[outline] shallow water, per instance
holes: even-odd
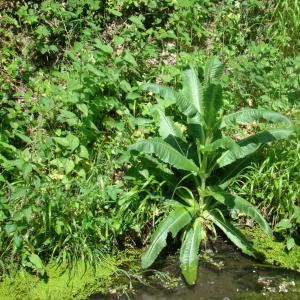
[[[92,300],[128,299],[141,300],[210,300],[219,299],[223,300],[244,299],[300,300],[300,273],[290,271],[273,266],[258,263],[257,261],[243,255],[225,242],[217,244],[218,251],[207,262],[200,262],[197,284],[192,287],[187,287],[180,277],[180,272],[177,257],[170,257],[164,261],[164,264],[157,267],[159,271],[166,272],[179,279],[179,284],[173,288],[170,284],[168,288],[164,286],[163,281],[157,279],[157,272],[155,277],[155,272],[151,275],[146,275],[149,285],[138,284],[134,286],[135,292],[128,297],[124,296],[119,297],[110,295],[104,296],[92,296]]]

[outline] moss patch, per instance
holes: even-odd
[[[267,235],[259,229],[247,229],[249,228],[243,230],[244,233],[249,240],[253,242],[254,249],[261,253],[265,255],[265,262],[300,272],[300,246],[296,245],[289,251],[287,251],[284,243],[276,240],[271,237]]]
[[[133,265],[137,254],[130,252],[125,252],[110,256],[103,257],[103,261],[94,267],[85,267],[83,262],[77,263],[75,270],[71,273],[65,270],[62,266],[58,266],[54,263],[47,265],[48,280],[44,280],[23,270],[21,270],[13,276],[5,276],[0,282],[0,300],[16,300],[20,299],[25,300],[54,300],[62,299],[66,300],[71,299],[85,299],[89,296],[95,293],[108,293],[114,291],[121,291],[127,289],[130,284],[130,276],[124,275],[120,268],[129,263],[132,270],[138,271],[138,265]]]

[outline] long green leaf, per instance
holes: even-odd
[[[157,84],[150,83],[146,83],[141,85],[141,89],[145,91],[149,91],[156,94],[160,95],[162,98],[170,100],[176,100],[177,96],[177,92],[170,88],[169,87]]]
[[[185,156],[186,156],[187,152],[186,146],[183,141],[184,141],[184,137],[182,132],[178,126],[176,126],[171,118],[166,116],[163,111],[159,109],[155,110],[157,111],[159,118],[158,124],[159,126],[159,133],[162,138],[169,144],[178,151]]]
[[[210,211],[209,214],[214,224],[221,229],[228,238],[239,248],[246,254],[250,255],[255,256],[253,247],[250,244],[246,239],[242,233],[227,220],[224,217],[220,212],[216,211]]]
[[[244,139],[239,142],[240,147],[233,149],[228,150],[223,153],[221,157],[217,161],[217,168],[223,167],[230,164],[251,154],[258,150],[261,146],[269,142],[276,140],[284,139],[288,138],[293,133],[293,129],[276,128],[278,129],[271,129],[265,130],[254,135],[248,137]]]
[[[134,150],[150,154],[154,154],[161,160],[166,163],[168,163],[178,169],[184,170],[196,173],[198,172],[198,168],[196,164],[191,160],[186,157],[180,153],[167,143],[159,138],[150,138],[152,139],[143,140],[129,146],[129,150]]]
[[[164,139],[168,137],[170,135],[183,139],[183,135],[181,131],[174,123],[171,118],[166,116],[162,110],[158,109],[155,111],[157,111],[159,118],[159,130],[160,136]]]
[[[264,144],[275,140],[285,139],[292,135],[294,131],[293,130],[293,129],[280,128],[277,128],[273,129],[269,129],[250,136],[240,141],[239,144],[242,146],[252,143],[260,144]]]
[[[227,208],[236,210],[241,213],[243,213],[250,217],[259,224],[263,231],[265,231],[267,234],[272,235],[272,231],[268,223],[261,214],[259,210],[254,206],[246,200],[241,197],[226,192],[220,188],[218,187],[210,187],[210,191],[209,194],[215,199],[219,202],[226,206]]]
[[[148,84],[143,84],[141,87],[142,90],[145,90],[158,94],[165,99],[174,100],[175,100],[179,110],[186,116],[189,117],[193,117],[197,112],[197,110],[195,106],[182,94],[171,89],[171,88],[157,84],[147,83]]]
[[[196,108],[197,112],[203,114],[203,91],[196,71],[191,65],[190,67],[182,72],[183,87],[183,91],[182,91],[186,98],[190,101],[192,105]]]
[[[191,135],[195,140],[199,140],[202,145],[205,143],[205,136],[206,138],[205,129],[205,122],[203,117],[198,113],[195,116],[187,119],[188,126],[189,132]]]
[[[208,83],[216,81],[214,82],[216,82],[220,80],[223,72],[224,66],[217,57],[214,57],[207,62],[204,69],[204,78],[207,84]]]
[[[208,146],[209,151],[215,151],[221,148],[221,149],[232,150],[237,150],[240,148],[238,144],[232,139],[229,137],[225,136],[221,138],[216,140],[210,144]]]
[[[187,283],[191,285],[195,284],[197,276],[199,256],[199,250],[201,239],[202,224],[199,218],[195,220],[193,226],[186,232],[183,243],[181,247],[180,254],[180,263],[181,271]]]
[[[203,110],[203,116],[208,127],[209,128],[213,128],[216,122],[217,116],[218,113],[223,104],[222,97],[222,90],[221,85],[210,84],[206,89],[204,93]]]
[[[230,164],[251,154],[258,150],[261,146],[261,144],[251,143],[249,144],[239,148],[225,151],[222,155],[217,161],[215,168],[221,168]]]
[[[288,127],[292,127],[292,123],[288,118],[281,114],[276,112],[266,110],[258,109],[246,109],[224,116],[220,122],[216,125],[220,128],[223,128],[241,122],[247,122],[258,121],[262,120],[269,121],[275,123],[280,123],[285,125]]]
[[[191,222],[192,218],[191,212],[183,207],[179,207],[170,213],[159,225],[157,229],[152,236],[150,245],[146,251],[143,255],[141,261],[142,268],[146,268],[152,265],[155,260],[161,251],[166,245],[166,239],[169,232],[173,233],[172,234],[173,238],[175,238],[178,232],[184,227]]]

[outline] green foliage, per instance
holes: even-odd
[[[286,244],[287,250],[289,250],[295,246],[296,242],[299,242],[299,226],[300,222],[299,213],[299,198],[300,192],[298,183],[300,178],[299,167],[299,133],[297,133],[297,138],[293,141],[288,143],[286,142],[279,144],[276,147],[267,149],[268,158],[261,163],[257,162],[245,169],[238,182],[230,186],[234,192],[238,190],[241,195],[247,195],[252,203],[258,206],[263,211],[265,216],[273,226],[276,233],[279,239],[284,239]]]
[[[250,115],[262,108],[284,112],[296,120],[299,112],[299,9],[298,1],[232,1],[109,0],[31,1],[0,1],[0,189],[0,260],[5,269],[25,265],[38,274],[43,274],[43,268],[51,257],[59,261],[64,260],[73,264],[78,258],[96,261],[100,254],[111,249],[113,245],[128,243],[138,246],[143,245],[155,223],[170,207],[156,200],[171,198],[174,189],[181,194],[182,200],[190,202],[191,187],[176,187],[176,178],[164,164],[149,156],[141,161],[136,160],[140,168],[137,174],[124,174],[129,165],[116,161],[129,143],[156,134],[151,117],[154,113],[154,122],[159,123],[159,134],[168,146],[155,143],[138,146],[151,152],[160,150],[165,160],[183,166],[184,170],[196,170],[199,160],[189,145],[192,139],[198,139],[203,146],[206,138],[203,122],[213,124],[216,117],[221,83],[225,87],[222,92],[224,102],[222,110],[229,114],[239,108],[252,107],[246,118],[246,111],[242,114],[249,125],[241,123],[238,130],[232,126],[240,117],[226,120],[219,127],[231,125],[228,138],[219,138],[202,152],[225,152],[216,165],[226,170],[222,187],[229,183],[231,162],[257,149],[258,145],[289,134],[286,129],[267,129]],[[249,192],[252,203],[260,206],[273,227],[281,220],[290,220],[292,228],[277,227],[275,234],[298,244],[297,211],[297,171],[296,143],[274,150],[277,154],[284,153],[272,171],[273,159],[264,163],[261,172],[246,172],[255,182],[255,194],[247,190],[248,182],[245,177],[245,191]],[[182,80],[188,88],[181,94],[173,91],[180,87],[179,80],[180,71],[189,64],[201,64],[212,55],[221,55],[227,66],[222,78],[223,65],[213,59],[205,70],[185,69]],[[153,112],[152,101],[140,89],[140,82],[151,82],[156,77],[156,83],[147,85],[165,99],[155,98],[161,107]],[[287,119],[264,110],[258,113],[262,119],[273,122],[278,118],[285,127],[289,125]],[[175,102],[182,113],[188,117],[188,127],[182,126],[184,117],[172,109]],[[258,129],[262,131],[261,135],[236,143]],[[171,196],[163,194],[167,185],[163,182],[173,182]],[[186,249],[197,245],[197,240],[186,239]],[[212,114],[202,116],[198,113],[203,105]],[[163,147],[172,147],[179,153],[166,154]],[[148,165],[156,166],[151,176],[147,170]],[[197,73],[204,78],[204,82],[198,86]],[[194,263],[187,265],[187,270],[194,270]],[[206,85],[211,86],[205,93],[200,92]],[[193,100],[193,107],[186,101],[187,97]],[[230,186],[236,193],[240,185]],[[171,87],[162,89],[160,83],[164,83]],[[212,168],[213,159],[205,163]],[[205,100],[216,100],[214,106]],[[190,228],[188,237],[192,237],[194,231]],[[243,218],[244,214],[236,213],[237,218]]]
[[[291,269],[296,271],[300,271],[300,249],[299,245],[295,245],[291,250],[287,251],[286,244],[284,241],[275,240],[263,233],[260,229],[256,228],[247,228],[243,230],[243,231],[247,238],[251,239],[253,243],[253,247],[258,251],[263,254],[266,262],[268,263],[277,265],[287,269]]]
[[[168,233],[172,233],[173,239],[181,230],[183,238],[181,253],[181,266],[182,272],[188,284],[194,284],[197,276],[197,267],[199,246],[201,241],[205,241],[209,231],[215,233],[215,226],[222,230],[232,242],[244,252],[251,255],[255,254],[251,246],[246,240],[240,231],[226,218],[226,210],[242,213],[253,219],[267,234],[272,235],[272,231],[268,224],[259,211],[249,202],[239,196],[225,192],[223,188],[228,184],[228,180],[234,180],[239,174],[239,166],[258,150],[270,141],[285,139],[291,136],[293,132],[293,127],[291,122],[287,117],[275,112],[259,109],[246,109],[227,115],[223,115],[221,110],[223,106],[222,89],[219,83],[223,66],[217,58],[213,58],[206,65],[204,69],[204,83],[200,84],[197,72],[192,66],[182,72],[182,89],[177,92],[163,86],[147,84],[142,88],[168,99],[175,100],[178,110],[186,117],[186,121],[180,119],[181,123],[176,126],[172,119],[165,116],[162,110],[158,110],[158,115],[161,138],[149,138],[128,146],[130,150],[152,155],[168,165],[170,173],[174,174],[168,185],[173,186],[172,203],[175,207],[161,223],[153,235],[150,245],[142,258],[142,267],[146,268],[151,265],[165,246]],[[264,130],[237,141],[229,136],[225,129],[235,124],[244,123],[254,121],[262,123]],[[264,120],[273,123],[282,128],[265,128]],[[175,128],[185,128],[180,131]],[[232,172],[227,173],[228,167]]]
[[[1,193],[0,204],[1,211],[0,220],[1,224],[0,245],[2,250],[0,262],[4,270],[10,270],[17,263],[32,269],[39,274],[43,276],[45,269],[43,262],[48,262],[52,259],[70,266],[75,265],[77,260],[83,259],[90,264],[100,260],[105,252],[109,250],[112,244],[121,246],[125,243],[123,235],[130,232],[137,236],[141,235],[145,223],[156,215],[157,211],[156,198],[159,194],[159,186],[155,188],[155,183],[150,177],[147,182],[135,182],[135,189],[126,189],[121,182],[111,185],[97,184],[94,180],[102,182],[101,178],[88,180],[80,179],[69,182],[67,186],[60,182],[53,182],[37,184],[34,190],[29,186],[11,185],[6,187]],[[150,196],[145,191],[145,187],[151,183],[153,191]],[[142,243],[144,237],[140,237]]]

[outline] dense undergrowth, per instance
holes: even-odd
[[[153,81],[178,88],[180,71],[188,64],[201,65],[211,56],[216,55],[227,64],[222,79],[225,111],[230,112],[245,106],[270,109],[286,114],[299,126],[300,108],[300,63],[299,44],[300,2],[291,0],[279,1],[256,0],[242,1],[127,0],[98,1],[94,0],[45,1],[0,1],[0,119],[0,262],[2,272],[24,266],[42,275],[49,260],[55,260],[73,265],[78,260],[83,259],[87,262],[95,262],[113,247],[121,248],[126,245],[142,246],[146,244],[156,223],[168,208],[162,200],[161,183],[143,167],[128,172],[129,166],[123,154],[130,143],[156,133],[152,121],[152,104],[162,99],[155,97],[151,98],[139,89],[140,83]],[[229,187],[258,206],[274,230],[277,238],[285,241],[288,251],[299,241],[300,214],[299,131],[294,138],[273,145],[261,152],[251,167],[244,171],[240,181]],[[253,132],[257,124],[240,128],[246,133]],[[237,220],[245,220],[244,216],[234,215]],[[238,132],[232,135],[239,140]]]

